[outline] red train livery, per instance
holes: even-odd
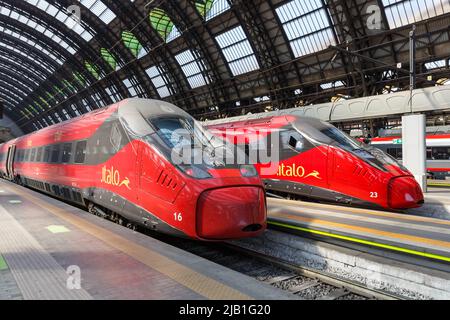
[[[128,99],[113,105],[0,145],[0,170],[5,178],[63,199],[86,206],[93,212],[106,216],[120,223],[131,223],[173,235],[203,240],[215,240],[232,239],[255,236],[266,229],[266,207],[264,187],[253,166],[224,166],[211,161],[198,165],[181,164],[177,166],[171,159],[171,153],[177,142],[187,143],[202,150],[207,154],[216,148],[209,137],[209,133],[196,123],[192,117],[177,107],[161,101],[138,99]],[[188,132],[187,136],[181,137],[172,134],[180,128]]]
[[[267,168],[263,161],[257,164],[257,168],[265,183],[267,191],[284,196],[298,196],[302,198],[312,198],[334,202],[387,209],[399,210],[418,207],[424,203],[424,198],[420,187],[410,172],[390,156],[380,150],[368,147],[351,138],[330,124],[314,119],[289,115],[228,123],[226,122],[209,124],[208,128],[216,135],[226,137],[230,142],[240,145],[249,153],[250,148],[265,148],[273,143],[274,139],[279,139],[279,158],[275,172],[268,174],[262,169]],[[237,137],[246,137],[238,140]],[[256,141],[256,139],[268,141]]]

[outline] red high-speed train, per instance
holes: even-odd
[[[226,147],[223,142],[215,144],[215,139],[185,112],[171,104],[162,101],[139,99],[128,99],[113,105],[44,129],[1,145],[0,150],[0,170],[5,178],[62,199],[88,207],[91,212],[107,217],[117,222],[141,226],[177,236],[206,240],[234,239],[255,236],[266,229],[266,203],[264,186],[253,166],[225,165],[207,157],[217,148]],[[201,150],[204,158],[201,164],[174,163],[172,151],[180,144],[186,144],[192,151]],[[183,133],[176,135],[181,128]]]
[[[267,192],[279,195],[295,196],[369,207],[398,210],[419,207],[424,203],[424,197],[420,187],[410,172],[389,155],[378,149],[366,146],[351,138],[330,124],[314,119],[288,115],[234,122],[218,121],[206,125],[216,135],[222,136],[234,144],[240,145],[248,155],[254,149],[266,149],[276,141],[279,141],[279,150],[279,157],[274,171],[267,172],[268,165],[259,159],[256,166],[265,183]]]

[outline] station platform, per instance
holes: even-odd
[[[414,215],[355,208],[297,201],[291,201],[279,199],[268,199],[269,219],[269,225],[286,230],[296,231],[316,236],[368,246],[389,250],[398,253],[403,253],[422,258],[431,259],[446,263],[450,262],[450,221]]]
[[[0,300],[102,300],[111,299],[130,300],[202,300],[209,299],[216,300],[287,299],[291,296],[280,290],[154,239],[89,214],[82,210],[28,189],[0,180]]]

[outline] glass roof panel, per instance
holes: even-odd
[[[90,41],[95,35],[95,31],[88,27],[89,26],[84,26],[76,20],[70,15],[67,14],[65,10],[61,10],[49,3],[45,0],[24,0],[33,5],[50,15],[54,17],[64,24],[73,31],[80,35],[85,41]]]
[[[80,3],[88,9],[94,14],[101,19],[104,23],[108,25],[110,23],[116,18],[116,16],[113,11],[108,8],[102,1],[98,0],[80,0]]]
[[[129,79],[124,79],[123,82],[124,84],[127,88],[131,97],[136,97],[138,94],[136,90]]]
[[[68,51],[72,54],[76,53],[77,48],[75,48],[70,45],[60,37],[54,33],[49,29],[41,24],[36,22],[21,14],[15,11],[7,9],[2,7],[0,11],[1,15],[7,16],[24,24],[30,27],[39,31],[62,47]]]
[[[450,12],[450,0],[383,0],[382,2],[384,6],[390,29],[394,29],[421,21]]]
[[[111,68],[111,69],[115,71],[117,68],[117,62],[113,55],[110,52],[110,51],[105,48],[102,48],[101,51],[101,55],[102,57],[107,63]]]
[[[293,0],[275,9],[283,27],[288,38],[295,57],[299,57],[318,52],[325,49],[331,45],[337,45],[336,37],[328,15],[328,12],[322,0],[311,0],[307,1]]]
[[[169,96],[172,95],[170,88],[168,87],[168,83],[165,76],[164,77],[164,73],[161,72],[159,67],[154,66],[149,68],[145,71],[150,78],[157,91],[161,98],[164,98]]]
[[[195,2],[197,9],[201,15],[205,20],[206,21],[208,21],[230,9],[230,6],[227,0],[195,0]]]
[[[169,42],[175,39],[181,35],[180,33],[170,18],[165,12],[164,10],[158,8],[154,8],[150,13],[150,21],[152,26],[159,34],[163,38],[165,42]]]
[[[204,77],[203,72],[206,72],[206,68],[203,61],[201,59],[194,57],[194,52],[191,50],[187,50],[175,56],[176,60],[180,65],[191,87],[191,88],[195,88],[206,85],[210,80]]]
[[[234,76],[257,70],[260,68],[253,50],[242,27],[239,26],[224,33],[216,37],[216,39],[225,57]]]
[[[124,44],[132,53],[135,57],[139,57],[143,51],[143,47],[139,41],[135,36],[134,34],[128,31],[123,31],[122,34],[122,39],[124,43]]]
[[[96,66],[91,63],[86,61],[85,64],[86,69],[90,72],[93,77],[98,80],[100,79],[100,74],[97,66]]]
[[[28,44],[29,45],[34,47],[44,53],[50,57],[59,64],[62,65],[65,61],[55,55],[39,44],[32,40],[16,32],[6,28],[0,26],[0,33],[2,33],[10,35]],[[14,48],[10,46],[5,46],[9,48],[11,48],[10,49],[20,53],[21,51]],[[21,54],[26,56],[28,56],[25,54]]]

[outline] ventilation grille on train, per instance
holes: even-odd
[[[353,173],[353,175],[364,178],[364,179],[370,183],[371,183],[375,180],[375,176],[368,170],[357,165]]]
[[[167,188],[172,188],[174,191],[178,186],[178,182],[177,178],[173,175],[163,170],[160,171],[157,181],[157,184]]]

